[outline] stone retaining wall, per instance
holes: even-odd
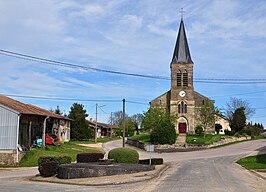
[[[251,138],[250,136],[244,136],[242,137],[228,137],[209,145],[205,145],[187,144],[181,145],[177,144],[171,145],[154,145],[154,151],[157,152],[166,152],[187,151],[191,151],[207,149],[213,147],[229,143],[239,141],[252,139]],[[128,138],[127,140],[127,144],[137,147],[141,149],[146,150],[146,144],[143,142],[133,139]]]
[[[0,150],[0,165],[15,165],[17,162],[17,151],[15,150]]]

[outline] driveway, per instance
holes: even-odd
[[[266,140],[255,140],[257,141],[252,141],[240,143],[220,148],[201,151],[187,152],[163,153],[155,153],[151,155],[154,157],[163,157],[165,161],[171,163],[171,167],[158,178],[153,180],[144,182],[120,185],[87,187],[89,186],[78,186],[47,183],[41,183],[29,181],[27,176],[33,176],[37,170],[33,168],[27,170],[23,169],[19,171],[0,172],[0,191],[18,191],[22,192],[37,191],[54,191],[106,191],[110,192],[115,191],[161,191],[165,192],[176,191],[226,191],[246,192],[253,191],[266,191],[266,181],[256,176],[234,163],[234,161],[245,155],[258,153],[259,149],[266,146]],[[115,147],[122,146],[122,141],[119,140],[104,144],[104,149],[109,150]],[[139,151],[141,158],[147,158],[149,155],[146,151]]]

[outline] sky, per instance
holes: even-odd
[[[194,65],[194,78],[245,79],[266,79],[266,0],[225,0],[221,1],[215,0],[180,1],[172,0],[84,0],[73,1],[69,0],[1,0],[0,5],[0,49],[68,63],[107,70],[149,75],[170,77],[170,65],[181,17],[180,10],[184,9],[184,21],[191,54]],[[90,118],[95,119],[95,108],[97,102],[100,107],[98,111],[98,121],[107,122],[111,112],[122,110],[122,98],[132,102],[126,102],[126,113],[130,115],[148,110],[148,102],[170,89],[170,81],[166,80],[124,76],[90,70],[78,69],[56,66],[0,55],[0,94],[7,95],[18,95],[65,98],[73,98],[77,101],[46,100],[12,97],[17,100],[47,109],[55,109],[57,104],[63,112],[67,114],[72,104],[76,102],[83,104],[88,113]],[[256,112],[248,121],[266,124],[266,84],[264,80],[264,83],[241,84],[202,83],[194,82],[195,90],[214,100],[217,107],[224,109],[230,97],[240,98],[249,102]],[[83,99],[99,101],[78,101]]]

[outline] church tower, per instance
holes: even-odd
[[[190,133],[194,133],[194,127],[195,105],[194,93],[193,78],[193,62],[190,53],[184,25],[183,19],[181,19],[179,30],[172,59],[170,66],[171,70],[171,90],[170,106],[169,106],[171,114],[176,114],[178,117],[176,124],[177,133],[182,134]]]

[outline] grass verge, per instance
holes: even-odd
[[[122,139],[117,137],[113,137],[111,138],[97,138],[97,143],[105,143],[107,142]],[[71,141],[71,143],[80,144],[93,144],[95,143],[94,139],[88,139],[90,140],[76,141]]]
[[[78,145],[78,144],[71,142],[67,142],[58,146],[47,146],[43,148],[37,148],[31,151],[28,151],[25,155],[21,160],[19,164],[19,166],[24,167],[29,167],[38,166],[38,161],[39,157],[44,156],[70,156],[72,161],[76,161],[76,155],[79,153],[101,152],[103,152],[94,148],[90,148]]]
[[[212,147],[210,148],[217,148],[226,146],[238,143],[245,142],[253,140],[266,139],[264,136],[256,136],[253,138],[248,140],[236,141],[228,143],[227,143],[220,145]]]
[[[237,161],[237,163],[244,167],[248,169],[252,169],[256,170],[261,169],[266,169],[266,154],[258,154],[260,155],[253,156],[249,156],[241,159]]]
[[[205,134],[207,135],[187,135],[186,137],[186,141],[189,145],[190,144],[207,145],[220,140],[221,139],[221,135],[217,134],[215,135],[209,134]]]
[[[149,143],[150,141],[150,134],[138,134],[140,135],[135,135],[129,138],[132,139],[133,139],[144,142],[145,143]]]

